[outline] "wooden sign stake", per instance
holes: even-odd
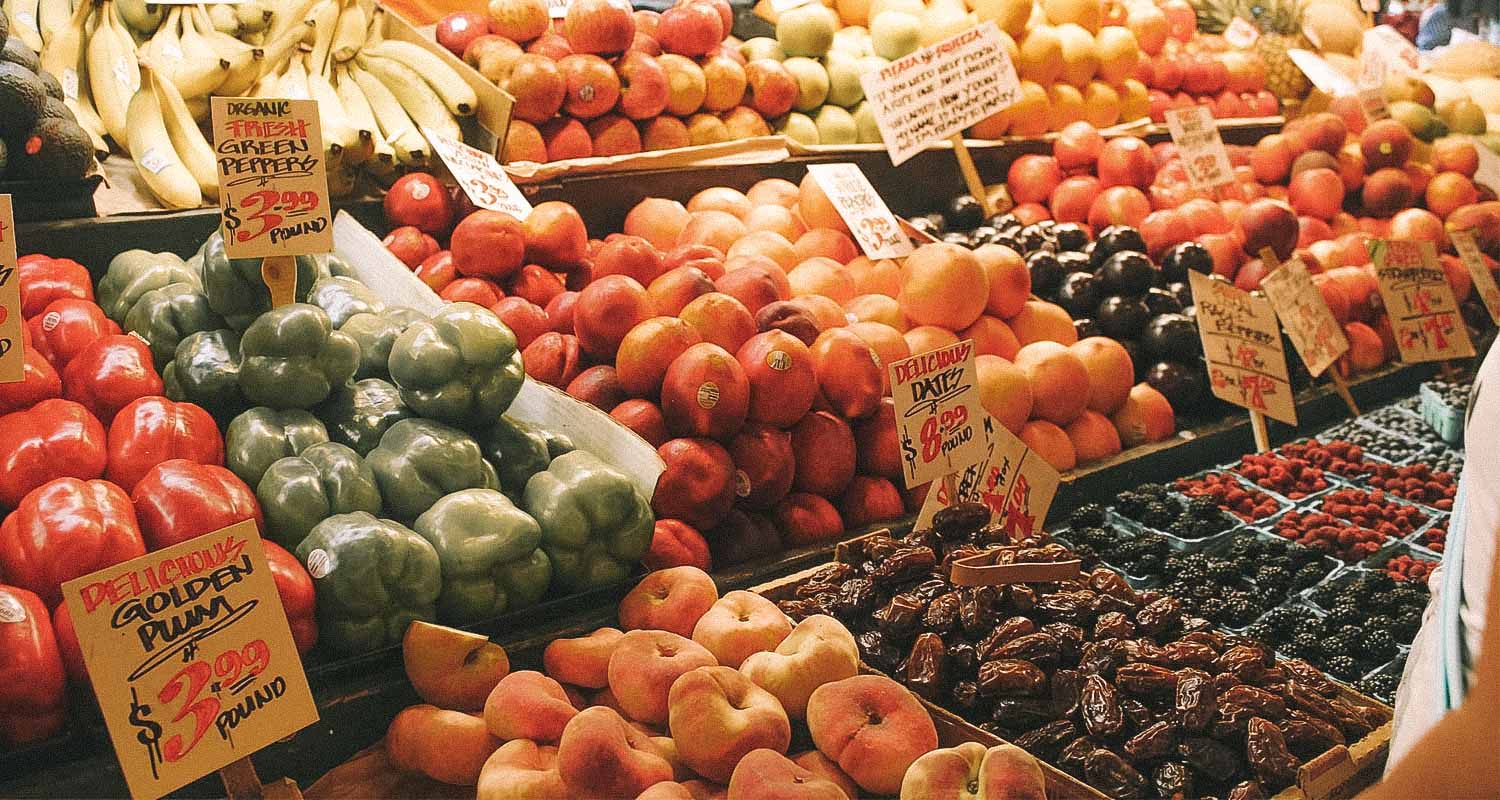
[[[218,773],[225,787],[227,800],[302,800],[303,796],[296,782],[286,778],[267,784],[262,784],[253,764],[251,757],[247,756],[220,769]]]
[[[262,277],[270,293],[272,306],[277,307],[294,303],[296,290],[296,264],[294,256],[269,256],[262,260]]]
[[[962,132],[954,135],[950,138],[954,149],[954,154],[970,194],[978,201],[986,219],[990,217],[993,213],[988,197],[988,193],[977,170],[976,166],[963,140]]]
[[[1266,419],[1262,412],[1250,409],[1249,413],[1257,452],[1263,453],[1270,450]]]

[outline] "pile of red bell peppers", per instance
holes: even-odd
[[[198,405],[168,400],[145,340],[122,333],[97,304],[89,271],[72,260],[29,255],[18,262],[25,374],[21,382],[0,384],[0,599],[0,747],[47,739],[64,725],[67,681],[82,685],[87,678],[60,587],[66,581],[247,519],[263,520],[253,490],[224,466],[223,436],[212,416]],[[300,651],[306,654],[317,638],[313,581],[296,557],[267,539],[264,548]]]

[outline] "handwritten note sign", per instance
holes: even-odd
[[[1211,191],[1221,185],[1234,182],[1233,168],[1211,111],[1207,106],[1195,105],[1168,110],[1164,116],[1172,139],[1177,146],[1191,184],[1197,189]]]
[[[1389,25],[1380,25],[1363,31],[1361,54],[1362,60],[1372,60],[1380,63],[1384,74],[1412,74],[1418,72],[1420,67],[1418,50],[1414,43]]]
[[[1411,363],[1471,356],[1475,353],[1454,295],[1431,242],[1403,240],[1372,240],[1369,245],[1376,272],[1379,291],[1385,306],[1402,360]]]
[[[906,485],[910,487],[952,474],[981,461],[986,453],[981,428],[984,413],[976,385],[975,347],[972,340],[965,341],[893,362],[888,365]]]
[[[1293,425],[1297,422],[1295,405],[1275,311],[1268,300],[1253,296],[1224,281],[1215,280],[1195,271],[1190,271],[1189,278],[1197,313],[1200,336],[1207,361],[1211,388],[1216,397]]]
[[[1007,54],[998,27],[992,22],[988,22],[903,57],[860,78],[893,164],[899,165],[924,149],[929,143],[956,135],[972,125],[1014,104],[1020,93],[1019,78]]]
[[[24,380],[24,359],[21,308],[17,262],[18,258],[12,200],[12,195],[0,193],[0,383],[12,383]]]
[[[422,133],[472,202],[479,207],[508,214],[523,221],[533,209],[520,190],[504,171],[493,156],[434,130],[423,127]]]
[[[317,721],[318,715],[254,521],[246,521],[65,583],[63,590],[99,706],[131,794],[136,798],[158,798]]]
[[[226,251],[231,258],[243,258],[330,252],[334,248],[325,158],[316,100],[212,97],[211,110],[220,192],[220,201]]]
[[[1318,376],[1338,359],[1350,346],[1342,327],[1332,313],[1305,266],[1298,258],[1293,257],[1262,278],[1261,288],[1273,305],[1276,314],[1311,375]]]
[[[1474,291],[1481,299],[1491,317],[1496,323],[1500,325],[1500,288],[1497,288],[1495,279],[1477,245],[1472,232],[1469,229],[1451,232],[1450,237],[1456,250],[1472,279]]]
[[[1319,90],[1333,97],[1356,94],[1357,89],[1355,83],[1317,54],[1310,51],[1299,49],[1288,49],[1287,54],[1314,86]]]
[[[906,257],[914,248],[910,240],[903,232],[898,222],[858,166],[852,163],[808,165],[808,170],[850,229],[865,255],[872,260]]]
[[[1474,178],[1475,182],[1485,186],[1495,192],[1500,193],[1500,154],[1489,148],[1480,138],[1470,136],[1470,140],[1475,148],[1479,162]]]
[[[982,423],[985,439],[985,455],[983,460],[964,469],[957,477],[954,484],[958,502],[982,502],[991,509],[992,519],[1000,524],[1015,540],[1022,539],[1041,529],[1060,482],[1060,475],[1052,466],[1031,450],[1016,436],[986,414]],[[935,513],[954,504],[944,483],[935,482],[930,489],[919,512],[916,524],[917,530],[929,526]]]

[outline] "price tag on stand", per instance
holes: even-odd
[[[1458,310],[1457,302],[1431,242],[1406,240],[1373,240],[1369,243],[1380,293],[1403,361],[1410,363],[1443,360],[1476,355],[1465,324]]]
[[[1197,315],[1200,336],[1207,361],[1211,388],[1216,397],[1292,425],[1296,425],[1296,410],[1275,310],[1267,299],[1254,296],[1222,280],[1215,280],[1195,271],[1190,271],[1189,278]]]
[[[212,97],[210,102],[220,191],[220,204],[226,252],[230,258],[290,256],[329,252],[334,248],[325,157],[316,100]]]
[[[1310,51],[1299,49],[1288,49],[1287,54],[1318,90],[1333,97],[1356,94],[1357,90],[1355,83],[1317,54]]]
[[[524,220],[532,211],[531,205],[493,156],[424,126],[422,133],[469,199],[478,207],[509,214],[519,220]]]
[[[161,797],[211,772],[225,768],[318,720],[318,714],[254,521],[246,521],[62,584],[63,592],[97,701],[132,797],[143,800]]]
[[[24,380],[23,324],[19,290],[18,257],[12,199],[10,194],[0,194],[0,383],[12,383]]]
[[[1321,374],[1351,347],[1342,328],[1313,282],[1310,274],[1300,259],[1295,256],[1271,271],[1262,279],[1261,288],[1273,306],[1282,325],[1311,375],[1315,377]]]
[[[1497,286],[1496,281],[1476,243],[1472,230],[1452,231],[1450,238],[1461,260],[1471,276],[1474,290],[1481,299],[1492,319],[1500,326],[1500,290]]]
[[[1018,437],[986,414],[982,424],[985,440],[985,454],[983,459],[963,470],[952,484],[958,502],[979,502],[988,506],[994,520],[1010,533],[1013,540],[1023,539],[1042,528],[1060,482],[1060,475],[1050,464],[1028,448]],[[937,512],[954,504],[945,483],[933,483],[918,514],[916,529],[927,527]]]
[[[1363,31],[1361,48],[1362,58],[1381,62],[1383,74],[1416,74],[1420,68],[1418,49],[1413,42],[1389,25],[1379,25]]]
[[[546,0],[546,2],[550,18],[555,19],[561,19],[565,18],[570,0]]]
[[[985,414],[976,385],[975,348],[972,339],[893,362],[888,367],[894,402],[898,440],[902,449],[903,477],[908,488],[950,475],[982,460],[986,452],[981,423]]]
[[[1211,110],[1206,106],[1194,104],[1190,106],[1168,110],[1165,115],[1171,138],[1176,145],[1190,181],[1194,188],[1211,192],[1219,186],[1234,182],[1233,168]]]
[[[914,250],[910,239],[905,235],[896,219],[859,167],[854,163],[811,164],[806,168],[834,206],[867,257],[873,260],[902,258]]]

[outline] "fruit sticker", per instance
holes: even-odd
[[[531,212],[532,207],[520,190],[504,171],[493,156],[429,128],[423,127],[422,132],[455,180],[474,204],[479,207],[508,214],[523,222]]]
[[[157,798],[242,758],[317,721],[318,715],[255,523],[248,520],[64,583],[62,588],[95,695],[128,786],[134,798]]]
[[[212,97],[211,109],[225,247],[230,258],[240,258],[325,253],[334,249],[326,165],[316,101],[309,100]]]
[[[866,256],[872,260],[903,258],[914,249],[912,243],[858,165],[850,163],[808,165],[808,170],[851,231]]]
[[[1500,325],[1500,288],[1497,288],[1495,279],[1478,247],[1471,230],[1452,231],[1450,236],[1456,251],[1471,276],[1475,293],[1479,295],[1492,319]]]
[[[1196,308],[1200,337],[1207,362],[1212,393],[1219,398],[1296,426],[1296,410],[1275,310],[1266,298],[1254,296],[1222,280],[1216,280],[1195,271],[1189,271],[1189,279]]]
[[[17,272],[17,247],[15,239],[15,228],[11,194],[0,194],[0,383],[18,382],[24,379],[24,354],[23,350],[21,305]]]
[[[1261,288],[1271,302],[1282,325],[1312,376],[1318,376],[1338,359],[1350,346],[1341,326],[1330,310],[1321,293],[1313,283],[1310,274],[1300,259],[1295,256],[1274,269],[1262,279]],[[1267,248],[1261,257],[1274,256]]]
[[[1013,104],[1020,95],[1020,82],[995,22],[988,22],[899,58],[879,70],[864,73],[860,79],[893,164],[900,165],[931,143],[952,136]]]
[[[1017,436],[985,414],[982,423],[985,442],[985,456],[982,460],[966,468],[954,481],[955,492],[960,502],[980,502],[990,507],[992,518],[1015,540],[1023,539],[1042,528],[1061,478],[1057,470],[1032,451]],[[919,512],[915,529],[929,527],[936,512],[952,505],[946,484],[938,482],[930,489]]]
[[[1369,244],[1380,293],[1389,317],[1402,360],[1409,363],[1473,356],[1475,352],[1445,273],[1437,259],[1436,250],[1432,242],[1405,240],[1372,240]]]
[[[950,475],[981,461],[987,453],[981,427],[985,415],[976,386],[975,346],[971,339],[893,362],[889,371],[906,486],[911,487]]]
[[[1211,111],[1206,105],[1195,105],[1171,109],[1164,114],[1172,140],[1176,144],[1193,188],[1211,192],[1219,186],[1234,182],[1233,168]]]

